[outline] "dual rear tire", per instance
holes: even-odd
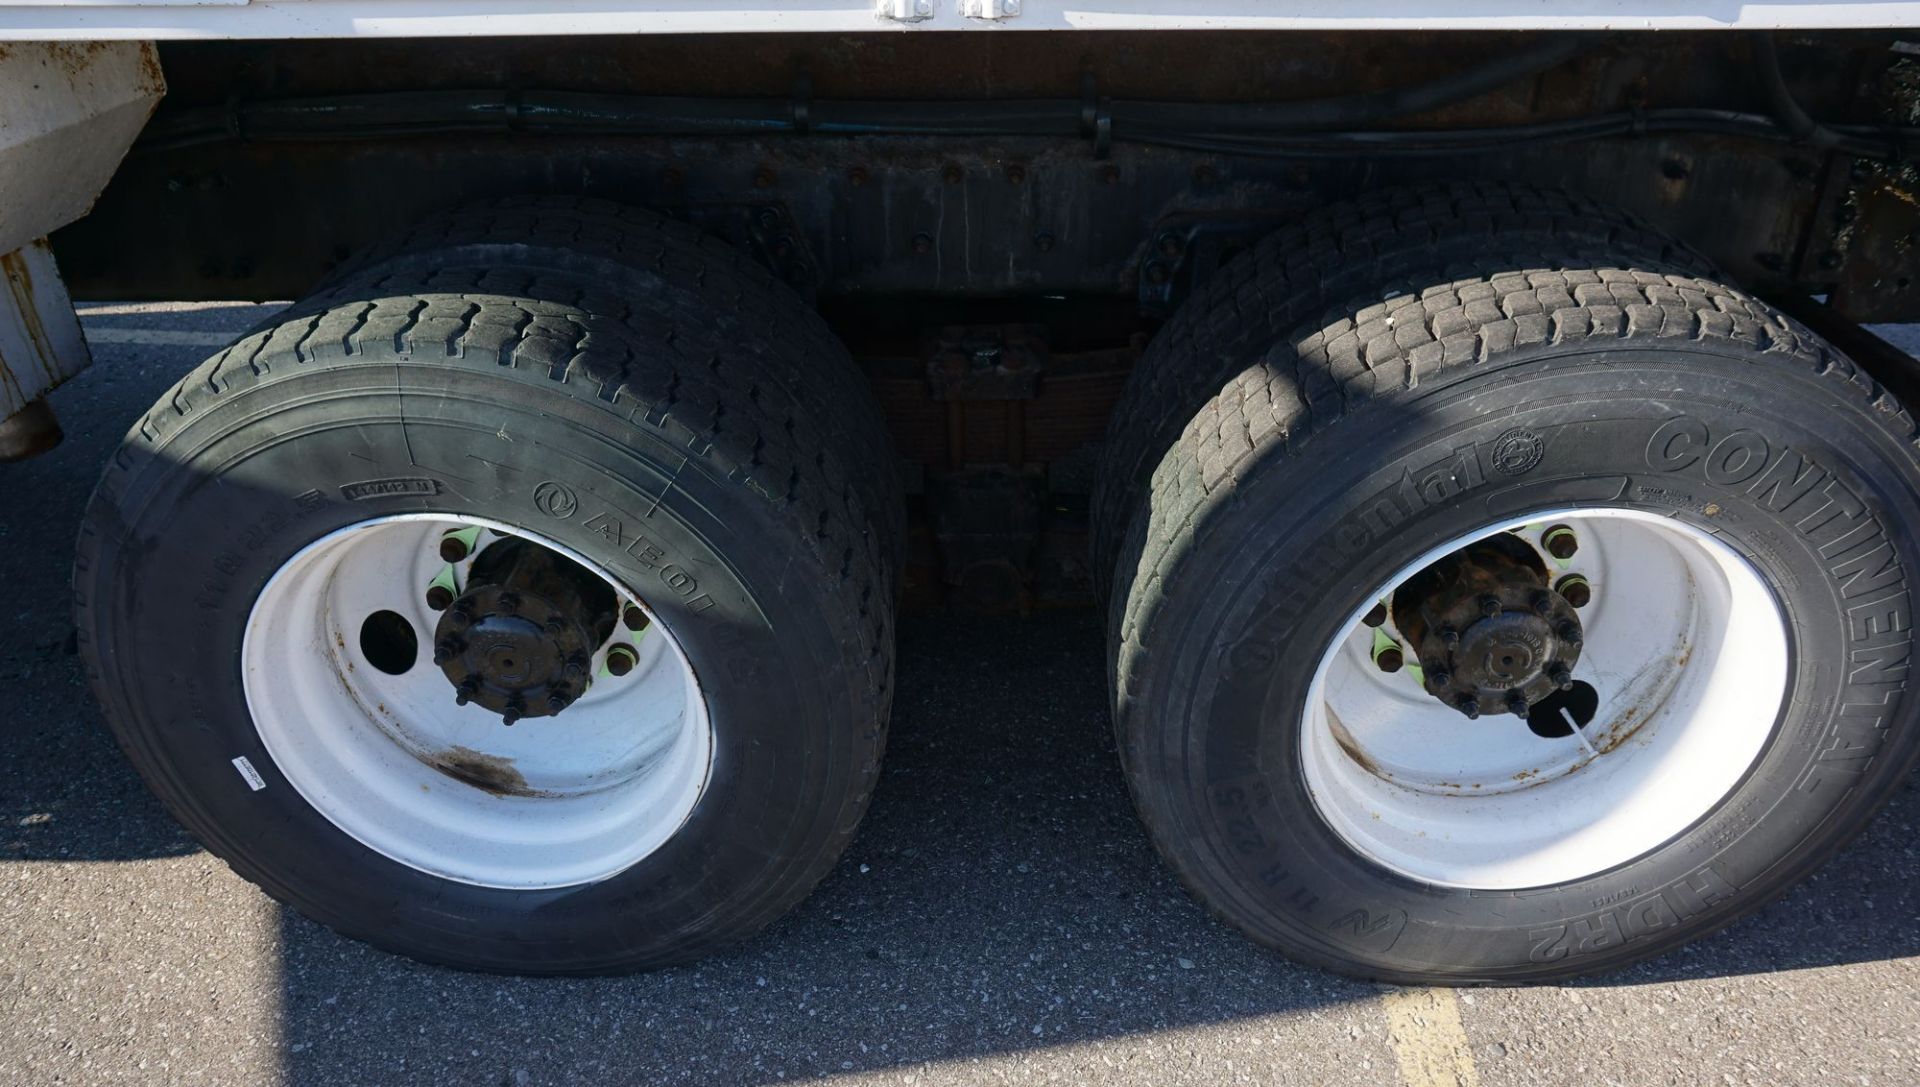
[[[514,201],[474,208],[422,226],[193,371],[137,425],[101,480],[80,541],[76,580],[82,646],[106,714],[126,752],[175,815],[241,875],[333,929],[421,959],[476,969],[556,974],[630,970],[686,960],[757,930],[800,900],[850,842],[877,775],[889,705],[901,502],[878,413],[850,359],[811,311],[743,259],[665,220],[593,202]],[[484,585],[488,551],[528,547],[571,580]]]
[[[1111,583],[1109,641],[1118,747],[1140,812],[1168,861],[1211,908],[1264,944],[1343,973],[1410,982],[1534,982],[1624,965],[1728,924],[1798,880],[1860,829],[1914,762],[1917,746],[1908,686],[1916,516],[1914,419],[1836,351],[1759,301],[1717,281],[1703,261],[1615,212],[1554,193],[1459,185],[1390,193],[1314,215],[1263,244],[1178,315],[1134,376],[1095,501]],[[1575,659],[1567,679],[1591,704],[1536,703],[1539,669],[1475,693],[1458,676],[1490,667],[1476,612],[1438,639],[1418,616],[1450,602],[1429,573],[1493,547],[1535,566],[1541,615],[1578,615],[1558,648],[1523,597],[1489,598],[1484,623],[1514,630],[1499,658]],[[1516,715],[1489,700],[1519,695]]]

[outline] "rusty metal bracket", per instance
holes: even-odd
[[[49,408],[40,397],[87,366],[91,356],[46,239],[42,238],[0,257],[0,460],[16,460],[48,450],[60,440],[60,431]]]
[[[1263,236],[1278,228],[1286,220],[1279,214],[1239,213],[1225,217],[1196,218],[1184,217],[1162,221],[1150,236],[1149,250],[1139,262],[1138,299],[1142,314],[1158,318],[1168,317],[1179,304],[1226,263],[1248,249]]]

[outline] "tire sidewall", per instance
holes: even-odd
[[[1914,453],[1812,369],[1712,349],[1564,349],[1517,354],[1361,407],[1285,456],[1240,472],[1234,491],[1156,572],[1164,579],[1147,610],[1121,621],[1152,635],[1117,675],[1119,737],[1144,818],[1201,895],[1257,938],[1344,971],[1410,979],[1515,980],[1602,968],[1645,957],[1725,923],[1800,876],[1862,822],[1915,756],[1906,663],[1911,634],[1905,581],[1916,557],[1897,527],[1915,523]],[[1641,858],[1570,884],[1512,892],[1462,891],[1412,881],[1358,857],[1320,818],[1301,775],[1299,730],[1307,687],[1323,652],[1370,593],[1434,544],[1554,507],[1622,507],[1661,513],[1711,533],[1751,563],[1777,596],[1790,631],[1787,698],[1763,751],[1740,784],[1696,824]],[[1820,471],[1822,482],[1777,512],[1754,495],[1773,467],[1796,464]],[[1872,550],[1873,564],[1846,583],[1834,569]],[[1813,516],[1823,500],[1860,510],[1843,521]],[[1134,526],[1135,543],[1162,529],[1143,514]]]
[[[851,779],[876,753],[880,713],[846,669],[847,617],[811,577],[795,577],[770,500],[739,485],[705,442],[661,419],[627,419],[537,375],[393,357],[332,366],[232,391],[135,458],[108,507],[121,519],[87,568],[99,683],[123,742],[173,811],[236,870],[331,926],[412,953],[481,968],[602,969],[681,959],[758,927],[798,898],[834,859],[834,839],[858,815],[843,808]],[[536,892],[483,888],[434,877],[375,853],[338,830],[299,796],[260,741],[247,710],[238,666],[247,618],[265,582],[303,547],[335,530],[376,517],[423,513],[468,514],[535,531],[592,559],[647,602],[685,652],[706,697],[716,745],[707,788],[686,824],[662,847],[619,875],[593,883]],[[231,761],[246,756],[266,784],[252,790]],[[847,720],[868,722],[871,735],[849,735]]]

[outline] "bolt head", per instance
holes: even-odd
[[[637,662],[637,658],[633,650],[626,646],[617,646],[608,652],[606,663],[609,672],[615,676],[623,676],[629,673]]]
[[[1570,669],[1564,664],[1555,662],[1547,668],[1546,674],[1558,689],[1563,691],[1572,688],[1573,682]]]
[[[1570,646],[1580,645],[1583,639],[1582,631],[1578,623],[1569,620],[1561,622],[1556,628],[1556,634],[1562,642]]]
[[[1592,590],[1591,584],[1582,576],[1576,574],[1563,577],[1556,583],[1555,590],[1574,608],[1582,608],[1591,602]]]
[[[464,627],[472,623],[472,615],[464,605],[455,605],[447,614],[448,621],[455,627]]]
[[[519,595],[511,591],[500,593],[497,598],[497,605],[501,611],[510,614],[518,612],[521,602]]]
[[[454,599],[454,595],[450,588],[443,585],[435,585],[428,588],[426,595],[426,602],[431,610],[438,611],[443,611],[449,607]]]
[[[554,713],[562,711],[570,704],[568,699],[559,691],[555,691],[547,697],[546,704],[549,710]]]
[[[1537,590],[1531,595],[1530,602],[1531,608],[1536,615],[1543,616],[1550,614],[1553,608],[1553,594],[1546,590]]]
[[[1429,690],[1438,693],[1451,685],[1452,679],[1451,674],[1442,668],[1428,670],[1426,677]]]
[[[447,536],[442,538],[439,547],[439,555],[445,562],[456,563],[465,559],[469,553],[469,548],[465,541],[455,536]]]
[[[1549,528],[1542,536],[1542,545],[1549,555],[1559,560],[1567,560],[1577,553],[1578,547],[1577,537],[1572,529],[1565,525],[1557,525]]]
[[[1442,642],[1449,647],[1457,645],[1460,640],[1460,633],[1454,628],[1450,626],[1440,628],[1438,634]]]
[[[1501,601],[1493,595],[1484,595],[1479,598],[1478,605],[1480,612],[1483,617],[1491,618],[1499,615],[1504,610]]]
[[[1506,700],[1507,710],[1517,716],[1524,717],[1528,716],[1529,706],[1525,695],[1517,689],[1508,692]]]
[[[1478,700],[1471,696],[1463,696],[1456,704],[1458,709],[1470,720],[1477,720],[1481,712]]]

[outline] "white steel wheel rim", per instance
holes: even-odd
[[[1709,533],[1674,519],[1625,509],[1566,509],[1541,512],[1444,543],[1403,568],[1365,598],[1321,656],[1308,693],[1300,737],[1303,778],[1320,816],[1348,845],[1376,864],[1428,884],[1502,891],[1562,884],[1612,869],[1659,848],[1710,812],[1737,786],[1764,748],[1784,702],[1789,655],[1786,624],[1776,599],[1751,564]],[[1416,668],[1384,673],[1372,660],[1377,634],[1361,618],[1418,570],[1475,540],[1508,530],[1535,541],[1549,524],[1570,526],[1580,549],[1567,561],[1546,558],[1550,573],[1579,572],[1593,583],[1593,600],[1579,611],[1585,639],[1573,676],[1596,689],[1599,709],[1586,726],[1559,740],[1538,736],[1520,716],[1494,711],[1473,721],[1422,690]],[[1384,635],[1398,637],[1389,618]]]
[[[587,557],[524,530],[478,518],[421,514],[382,517],[340,529],[300,550],[269,579],[250,612],[242,652],[243,687],[256,732],[281,773],[308,804],[344,833],[394,861],[439,877],[485,887],[531,889],[571,886],[612,877],[658,849],[687,821],[706,787],[715,744],[706,701],[684,651],[647,604]],[[474,703],[456,706],[453,685],[430,658],[438,613],[426,604],[425,589],[448,569],[437,548],[446,531],[482,528],[481,545],[499,536],[516,536],[565,555],[612,585],[620,599],[640,605],[652,622],[637,634],[622,626],[593,654],[591,687],[561,713],[503,726],[501,716]],[[418,634],[418,657],[403,674],[391,675],[370,661],[360,635],[368,614],[396,611]],[[617,678],[604,668],[608,649],[631,643],[638,663]]]

